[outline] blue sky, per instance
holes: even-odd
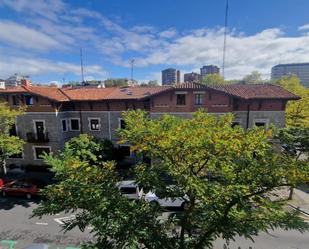
[[[15,73],[30,75],[34,82],[47,83],[51,81],[61,81],[80,80],[79,49],[83,48],[86,79],[100,79],[124,77],[130,77],[130,59],[134,58],[135,62],[134,78],[140,81],[156,79],[160,81],[160,71],[167,67],[174,67],[184,72],[198,71],[202,65],[215,64],[221,67],[222,56],[224,13],[226,0],[97,0],[91,1],[73,0],[0,0],[0,79]],[[279,63],[302,62],[309,61],[309,21],[308,14],[309,0],[230,0],[229,11],[226,63],[226,78],[232,79],[240,78],[254,70],[260,71],[265,78],[269,77],[271,67]]]

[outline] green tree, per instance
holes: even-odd
[[[262,83],[264,82],[262,78],[262,74],[260,72],[256,71],[252,71],[251,73],[243,77],[242,82],[244,82],[246,84],[255,84]]]
[[[15,123],[17,116],[22,115],[23,111],[23,108],[17,109],[12,109],[4,102],[0,102],[0,174],[6,173],[6,159],[15,154],[21,153],[23,144],[24,144],[23,140],[16,136],[10,134],[11,129]]]
[[[287,126],[309,127],[309,89],[304,87],[300,82],[298,77],[294,75],[289,75],[291,76],[285,76],[278,80],[273,83],[280,85],[287,90],[301,97],[301,99],[296,101],[289,101],[286,107],[286,120]]]
[[[139,85],[142,86],[146,86],[144,87],[149,86],[159,86],[158,82],[156,81],[158,80],[151,80],[147,82],[148,83],[143,82]]]
[[[127,87],[129,82],[129,80],[125,78],[121,78],[117,79],[108,79],[104,81],[105,87]]]
[[[202,84],[209,85],[220,85],[225,84],[225,81],[223,77],[219,74],[207,74],[202,80]]]
[[[293,190],[297,185],[300,178],[303,182],[309,181],[309,168],[308,166],[309,162],[308,158],[309,154],[309,128],[295,127],[290,127],[288,128],[284,128],[279,130],[276,136],[279,140],[281,146],[288,162],[289,161],[290,166],[289,171],[289,178],[290,178],[289,182],[291,183],[289,199],[291,200],[293,196]]]
[[[104,162],[94,167],[81,157],[72,157],[71,153],[64,153],[58,157],[46,156],[46,160],[52,167],[60,181],[57,185],[48,187],[43,193],[46,198],[35,211],[34,215],[54,214],[61,211],[76,212],[76,218],[65,223],[65,229],[69,230],[78,227],[83,230],[90,224],[96,241],[87,248],[131,248],[198,249],[211,247],[213,241],[217,238],[232,239],[238,235],[250,238],[259,232],[274,228],[293,229],[304,231],[309,229],[309,225],[300,218],[297,211],[289,211],[284,208],[285,201],[273,199],[275,195],[272,191],[281,186],[290,185],[288,173],[289,165],[282,154],[275,151],[269,141],[270,133],[258,128],[245,130],[240,127],[231,128],[233,115],[217,116],[200,111],[196,112],[191,120],[167,115],[159,119],[151,120],[148,114],[142,111],[131,111],[124,114],[126,128],[120,131],[121,143],[130,143],[132,152],[154,159],[151,165],[139,163],[135,166],[136,181],[146,191],[151,190],[161,198],[182,198],[186,203],[184,211],[172,215],[165,219],[161,217],[163,209],[157,206],[153,206],[143,200],[132,202],[121,196],[116,183],[121,180],[115,172],[113,162]],[[307,170],[307,165],[297,170]],[[298,183],[304,179],[297,179]]]

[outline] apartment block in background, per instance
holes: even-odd
[[[200,71],[201,79],[202,79],[208,74],[219,74],[220,72],[220,68],[214,65],[207,65],[203,66],[201,69],[200,67]]]
[[[193,72],[189,73],[184,74],[184,82],[199,82],[201,78],[200,75],[200,74]]]
[[[173,68],[167,68],[169,69],[162,70],[162,85],[172,85],[178,83],[180,83],[180,71]]]
[[[309,88],[309,63],[293,63],[289,64],[279,64],[271,68],[271,79],[276,80],[276,79],[280,79],[282,76],[293,75],[293,74],[297,76],[305,87]]]

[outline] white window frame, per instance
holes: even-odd
[[[61,119],[61,131],[64,132],[68,132],[69,131],[69,127],[68,120],[66,119]],[[63,130],[63,121],[65,121],[66,125],[66,130]]]
[[[88,127],[90,131],[100,131],[101,129],[101,118],[99,117],[89,117],[88,120]],[[98,127],[99,125],[98,129],[93,130],[91,126],[91,120],[98,120]]]
[[[32,146],[33,152],[33,156],[34,160],[39,161],[37,160],[41,161],[44,159],[37,158],[36,152],[36,148],[49,148],[51,154],[52,150],[51,152],[51,146]]]
[[[269,119],[253,119],[253,126],[257,126],[254,124],[259,123],[265,123],[265,127],[263,128],[268,129],[269,123]]]
[[[80,131],[81,127],[80,118],[71,118],[70,117],[69,122],[70,131]],[[78,120],[79,128],[78,130],[74,130],[76,129],[72,130],[72,125],[71,120]]]
[[[195,106],[199,106],[203,105],[205,100],[205,96],[204,95],[206,94],[202,93],[195,92],[194,95],[194,104]],[[196,97],[197,95],[201,96],[200,101],[201,99],[201,103],[197,104],[196,101]]]
[[[33,128],[34,134],[38,135],[37,134],[36,126],[36,122],[43,122],[44,130],[43,132],[45,133],[46,131],[46,125],[45,120],[33,120]]]

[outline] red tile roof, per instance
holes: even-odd
[[[0,93],[32,93],[58,102],[73,101],[87,101],[110,100],[128,100],[132,99],[139,100],[154,96],[163,92],[175,89],[211,89],[233,96],[244,99],[288,99],[295,100],[300,98],[277,85],[265,84],[257,84],[251,85],[238,84],[214,86],[208,86],[197,83],[184,83],[171,86],[141,87],[115,88],[117,87],[107,88],[91,88],[87,87],[71,88],[62,88],[42,86],[21,86],[4,89],[0,89]]]
[[[224,85],[212,86],[209,88],[215,89],[233,96],[245,99],[266,99],[264,98],[271,99],[287,99],[296,100],[301,98],[297,96],[277,85],[267,84],[232,84],[230,85]]]

